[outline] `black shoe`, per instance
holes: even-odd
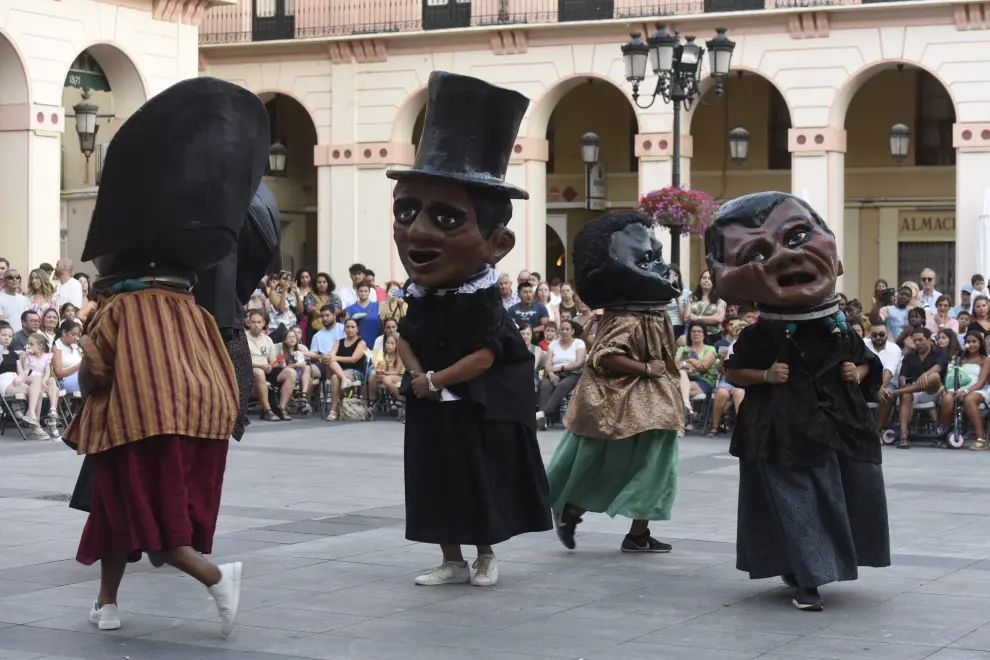
[[[575,539],[576,526],[582,522],[581,518],[565,511],[555,518],[555,527],[558,538],[565,547],[570,550],[574,550],[576,546]]]
[[[797,588],[798,584],[796,577],[792,574],[786,574],[780,576],[785,585],[792,588]]]
[[[634,536],[628,533],[624,538],[620,547],[622,552],[631,553],[668,553],[672,551],[672,546],[657,540],[650,535],[649,530],[642,535]]]
[[[813,587],[809,588],[805,587],[796,587],[792,603],[796,608],[803,611],[818,612],[823,610],[823,602],[821,597],[818,592],[817,588]]]
[[[160,551],[147,551],[146,553],[151,564],[156,568],[161,568],[165,563],[164,559]]]

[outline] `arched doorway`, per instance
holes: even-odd
[[[566,281],[567,265],[567,252],[566,247],[562,238],[556,230],[548,224],[546,228],[546,258],[545,256],[546,269],[543,280],[552,284],[556,281],[562,282]]]
[[[548,143],[548,160],[546,164],[546,209],[548,226],[562,227],[563,231],[550,229],[547,233],[545,252],[547,263],[529,264],[530,268],[547,274],[561,268],[559,276],[564,280],[572,278],[570,252],[574,237],[587,221],[611,209],[629,209],[637,207],[639,196],[638,159],[635,154],[634,141],[639,129],[636,114],[625,92],[608,81],[595,77],[571,79],[560,84],[568,90],[560,96],[547,121],[545,136]],[[582,137],[591,132],[598,138],[598,162],[592,166],[590,175],[582,154]],[[557,254],[556,240],[563,248],[563,254]],[[536,205],[543,200],[532,200]]]
[[[30,165],[30,133],[24,129],[22,119],[14,130],[0,130],[0,160],[4,174],[0,179],[0,196],[4,201],[4,212],[0,221],[0,230],[4,238],[4,257],[10,260],[12,266],[22,269],[22,273],[26,272],[30,229],[29,225],[33,216],[31,209],[31,192],[34,173]],[[17,50],[5,36],[0,36],[0,104],[11,107],[12,112],[21,113],[19,119],[26,114],[32,99],[25,66]]]
[[[704,100],[712,105],[697,104],[690,116],[689,125],[693,143],[693,154],[690,171],[691,188],[705,191],[720,202],[753,192],[768,190],[791,191],[791,156],[788,146],[788,132],[791,127],[790,112],[786,101],[778,89],[770,80],[755,72],[735,70],[726,78],[724,97],[717,102],[713,102],[716,95],[709,93]],[[705,251],[701,237],[691,237],[690,272],[696,276],[705,270]],[[730,131],[742,127],[749,135],[744,159],[738,148],[734,155],[730,141]]]
[[[148,98],[144,82],[134,62],[121,49],[109,44],[95,44],[80,52],[68,67],[63,86],[62,103],[67,115],[65,130],[61,137],[61,256],[78,261],[82,253],[95,200],[104,158],[109,144],[119,128]],[[78,127],[87,124],[83,117],[91,115],[89,125],[93,130],[80,133]]]
[[[268,110],[272,140],[284,146],[284,168],[280,170],[267,169],[264,180],[278,202],[282,215],[281,268],[294,272],[303,267],[315,269],[318,262],[317,171],[314,161],[314,149],[317,143],[317,131],[309,111],[296,99],[286,94],[268,92],[259,95]]]
[[[959,288],[968,282],[972,273],[955,273],[956,253],[956,150],[953,145],[954,105],[948,91],[930,72],[913,66],[888,63],[863,73],[851,83],[844,120],[847,139],[844,185],[845,212],[844,249],[846,272],[843,284],[847,297],[870,301],[874,282],[881,277],[889,282],[918,281],[921,269],[930,268],[936,271],[936,289],[957,298]]]

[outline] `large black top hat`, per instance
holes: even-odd
[[[212,314],[221,330],[239,328],[243,324],[244,308],[256,287],[274,261],[278,251],[281,233],[281,218],[275,199],[265,185],[261,184],[252,201],[247,213],[247,219],[240,232],[236,250],[215,265],[198,273],[198,280],[194,288],[195,301]]]
[[[436,70],[430,75],[423,131],[412,169],[388,171],[386,176],[399,181],[420,177],[429,177],[499,190],[516,199],[528,199],[528,192],[505,182],[505,175],[520,124],[529,104],[529,99],[517,92],[490,84],[476,78]]]
[[[101,274],[137,270],[154,262],[156,267],[198,271],[218,262],[233,251],[250,202],[261,181],[270,147],[268,114],[260,98],[242,87],[214,78],[199,77],[177,83],[148,101],[122,124],[109,146],[100,188],[82,257],[83,261],[96,260]]]

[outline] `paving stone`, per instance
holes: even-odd
[[[0,439],[0,660],[279,660],[289,657],[343,660],[626,660],[877,659],[990,660],[990,514],[982,505],[990,491],[981,462],[950,452],[885,452],[894,567],[861,570],[860,580],[823,587],[827,610],[813,614],[797,612],[779,578],[754,581],[735,569],[735,509],[738,469],[721,440],[691,437],[682,442],[680,490],[672,521],[652,525],[654,534],[675,545],[671,555],[626,556],[617,550],[629,521],[588,514],[579,532],[577,551],[564,550],[552,531],[522,535],[497,547],[502,578],[495,589],[459,585],[431,588],[414,586],[413,577],[440,561],[438,547],[406,541],[402,477],[402,426],[391,422],[335,425],[300,420],[290,425],[252,425],[243,444],[231,445],[213,561],[243,561],[245,568],[239,625],[229,640],[221,638],[215,606],[201,585],[170,567],[154,570],[148,561],[129,566],[120,593],[123,629],[99,632],[88,621],[88,612],[99,586],[99,567],[82,567],[73,560],[85,516],[58,502],[32,498],[70,490],[78,470],[79,458],[66,451],[24,452],[21,443]],[[555,431],[538,435],[544,457],[550,457],[561,434]],[[473,561],[476,549],[464,548],[465,557]]]

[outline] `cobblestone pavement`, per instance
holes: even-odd
[[[590,515],[579,531],[577,552],[569,553],[548,533],[521,537],[499,546],[501,580],[496,588],[413,586],[412,577],[437,563],[437,549],[403,540],[402,426],[390,421],[352,424],[297,421],[289,423],[253,423],[243,443],[231,447],[214,559],[244,561],[245,580],[238,628],[227,641],[220,637],[214,609],[203,588],[169,568],[154,570],[146,560],[128,570],[119,597],[124,625],[120,631],[98,632],[88,621],[88,610],[97,592],[99,567],[82,567],[73,558],[85,516],[66,507],[80,461],[60,443],[29,444],[8,433],[0,442],[0,660],[68,659],[175,660],[275,660],[293,657],[344,660],[532,660],[538,658],[601,660],[744,660],[762,658],[990,660],[990,527],[988,523],[990,456],[983,453],[916,448],[884,453],[895,565],[887,570],[864,569],[860,581],[823,588],[827,609],[819,614],[798,612],[789,605],[789,593],[777,580],[751,581],[734,569],[737,464],[726,452],[727,441],[689,437],[681,442],[680,490],[672,522],[653,526],[654,534],[675,544],[671,555],[631,556],[617,552],[628,521]],[[544,456],[549,459],[560,433],[558,428],[541,434]]]

